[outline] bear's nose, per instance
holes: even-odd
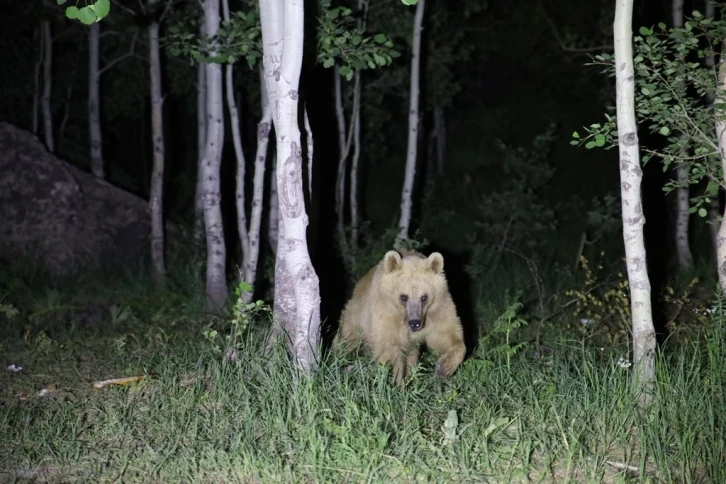
[[[418,331],[421,329],[422,325],[421,320],[415,319],[417,320],[410,320],[408,324],[409,324],[410,329],[414,332]]]

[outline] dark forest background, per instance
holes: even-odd
[[[417,238],[427,240],[426,250],[439,250],[446,256],[449,279],[473,318],[484,324],[519,291],[526,306],[537,305],[536,277],[542,277],[548,292],[555,293],[571,283],[584,232],[598,241],[585,247],[583,254],[596,260],[604,250],[610,272],[622,271],[617,152],[571,147],[572,132],[602,119],[605,112],[614,113],[614,79],[587,64],[591,55],[611,51],[613,3],[605,0],[569,1],[494,0],[478,4],[471,15],[463,16],[464,1],[431,0],[427,6],[422,75],[422,114],[413,226]],[[374,83],[385,88],[364,89],[361,172],[360,185],[364,237],[356,270],[344,265],[335,237],[334,193],[338,150],[333,100],[332,71],[315,62],[316,4],[308,1],[306,43],[300,95],[309,113],[315,142],[314,179],[309,232],[310,254],[320,277],[324,318],[335,321],[356,277],[389,248],[397,221],[406,150],[410,27],[395,29],[382,22],[369,28],[389,34],[401,54],[391,66],[364,73],[364,87]],[[89,170],[87,103],[87,29],[76,21],[66,20],[57,8],[40,3],[5,2],[0,35],[0,76],[5,82],[0,94],[0,119],[26,129],[31,129],[34,69],[38,56],[40,17],[53,18],[54,47],[52,107],[56,124],[57,155],[84,169]],[[132,18],[117,8],[103,24],[102,58],[110,60],[128,51],[131,34],[138,32],[136,55],[122,61],[102,77],[101,89],[104,156],[108,181],[147,200],[148,196],[152,153],[145,35],[143,18]],[[197,158],[195,65],[163,52],[164,125],[166,145],[165,210],[170,251],[190,240]],[[669,199],[661,190],[666,177],[653,162],[646,167],[644,190],[647,246],[655,299],[667,282],[672,252]],[[241,60],[236,71],[236,88],[247,160],[253,158],[259,107],[258,76]],[[235,161],[228,124],[222,170],[223,199],[230,279],[235,277],[240,255],[235,223],[234,192]],[[446,107],[447,147],[443,174],[430,173],[427,146],[432,123],[432,111],[443,85],[452,98]],[[671,21],[670,1],[637,1],[633,27]],[[705,224],[693,220],[693,243],[697,262],[707,266],[711,256]],[[271,276],[274,259],[265,245],[261,259],[260,298],[272,296],[265,282]],[[454,31],[459,35],[447,53],[458,58],[441,68],[437,57]],[[398,16],[413,18],[413,9],[383,3],[378,7],[396,10]],[[686,2],[684,12],[703,7],[697,2]],[[538,267],[535,278],[527,259]]]

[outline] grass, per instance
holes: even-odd
[[[403,391],[390,386],[386,369],[359,359],[346,372],[344,363],[328,355],[314,375],[296,374],[280,348],[268,359],[257,354],[269,322],[255,320],[239,343],[236,361],[224,360],[223,338],[207,339],[201,335],[206,328],[229,329],[225,318],[206,314],[190,295],[198,288],[184,287],[158,292],[131,277],[110,287],[87,278],[61,291],[33,289],[34,284],[5,286],[4,304],[12,303],[20,314],[0,312],[1,328],[0,415],[0,481],[5,482],[477,482],[726,482],[726,445],[723,419],[726,354],[723,311],[717,313],[706,345],[670,347],[659,356],[654,406],[646,413],[637,412],[637,394],[629,370],[617,364],[624,352],[558,344],[542,359],[527,348],[507,358],[479,349],[448,382],[433,376],[433,356],[426,357]],[[146,377],[136,384],[92,389],[94,380],[140,375]],[[41,397],[37,392],[53,383],[58,388]],[[24,366],[21,372],[4,371],[9,364]]]

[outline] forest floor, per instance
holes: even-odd
[[[621,351],[563,343],[537,355],[530,346],[509,356],[476,352],[449,381],[442,381],[433,374],[433,356],[426,357],[403,390],[390,386],[386,369],[360,359],[344,372],[345,363],[328,356],[313,376],[295,375],[281,350],[266,358],[257,353],[269,322],[265,314],[250,315],[250,330],[233,341],[226,341],[230,318],[205,314],[196,302],[170,290],[161,293],[148,287],[109,287],[87,280],[72,288],[36,290],[17,281],[4,281],[0,301],[0,482],[331,482],[496,482],[726,482],[726,444],[723,411],[726,406],[726,348],[722,313],[711,330],[707,345],[682,345],[659,356],[653,404],[646,412],[637,411],[638,395]],[[122,377],[140,377],[127,384],[109,384],[95,389],[94,383]]]

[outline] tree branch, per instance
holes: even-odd
[[[168,13],[169,13],[173,0],[167,0],[164,10],[162,14],[159,19],[159,23],[161,24]]]
[[[103,68],[99,69],[98,75],[99,77],[105,72],[113,67],[120,62],[126,59],[131,57],[135,57],[135,53],[134,50],[138,35],[138,32],[136,32],[133,37],[131,43],[128,53],[119,56],[114,59],[106,64]]]
[[[560,36],[556,26],[547,14],[545,9],[541,2],[538,2],[538,9],[546,22],[549,26],[561,50],[565,52],[574,53],[582,53],[597,52],[605,50],[608,51],[613,51],[613,45],[606,45],[591,47],[575,48],[566,46]]]
[[[119,35],[121,34],[117,31],[108,29],[110,30],[104,30],[104,31],[100,33],[99,38],[100,39],[107,35]]]

